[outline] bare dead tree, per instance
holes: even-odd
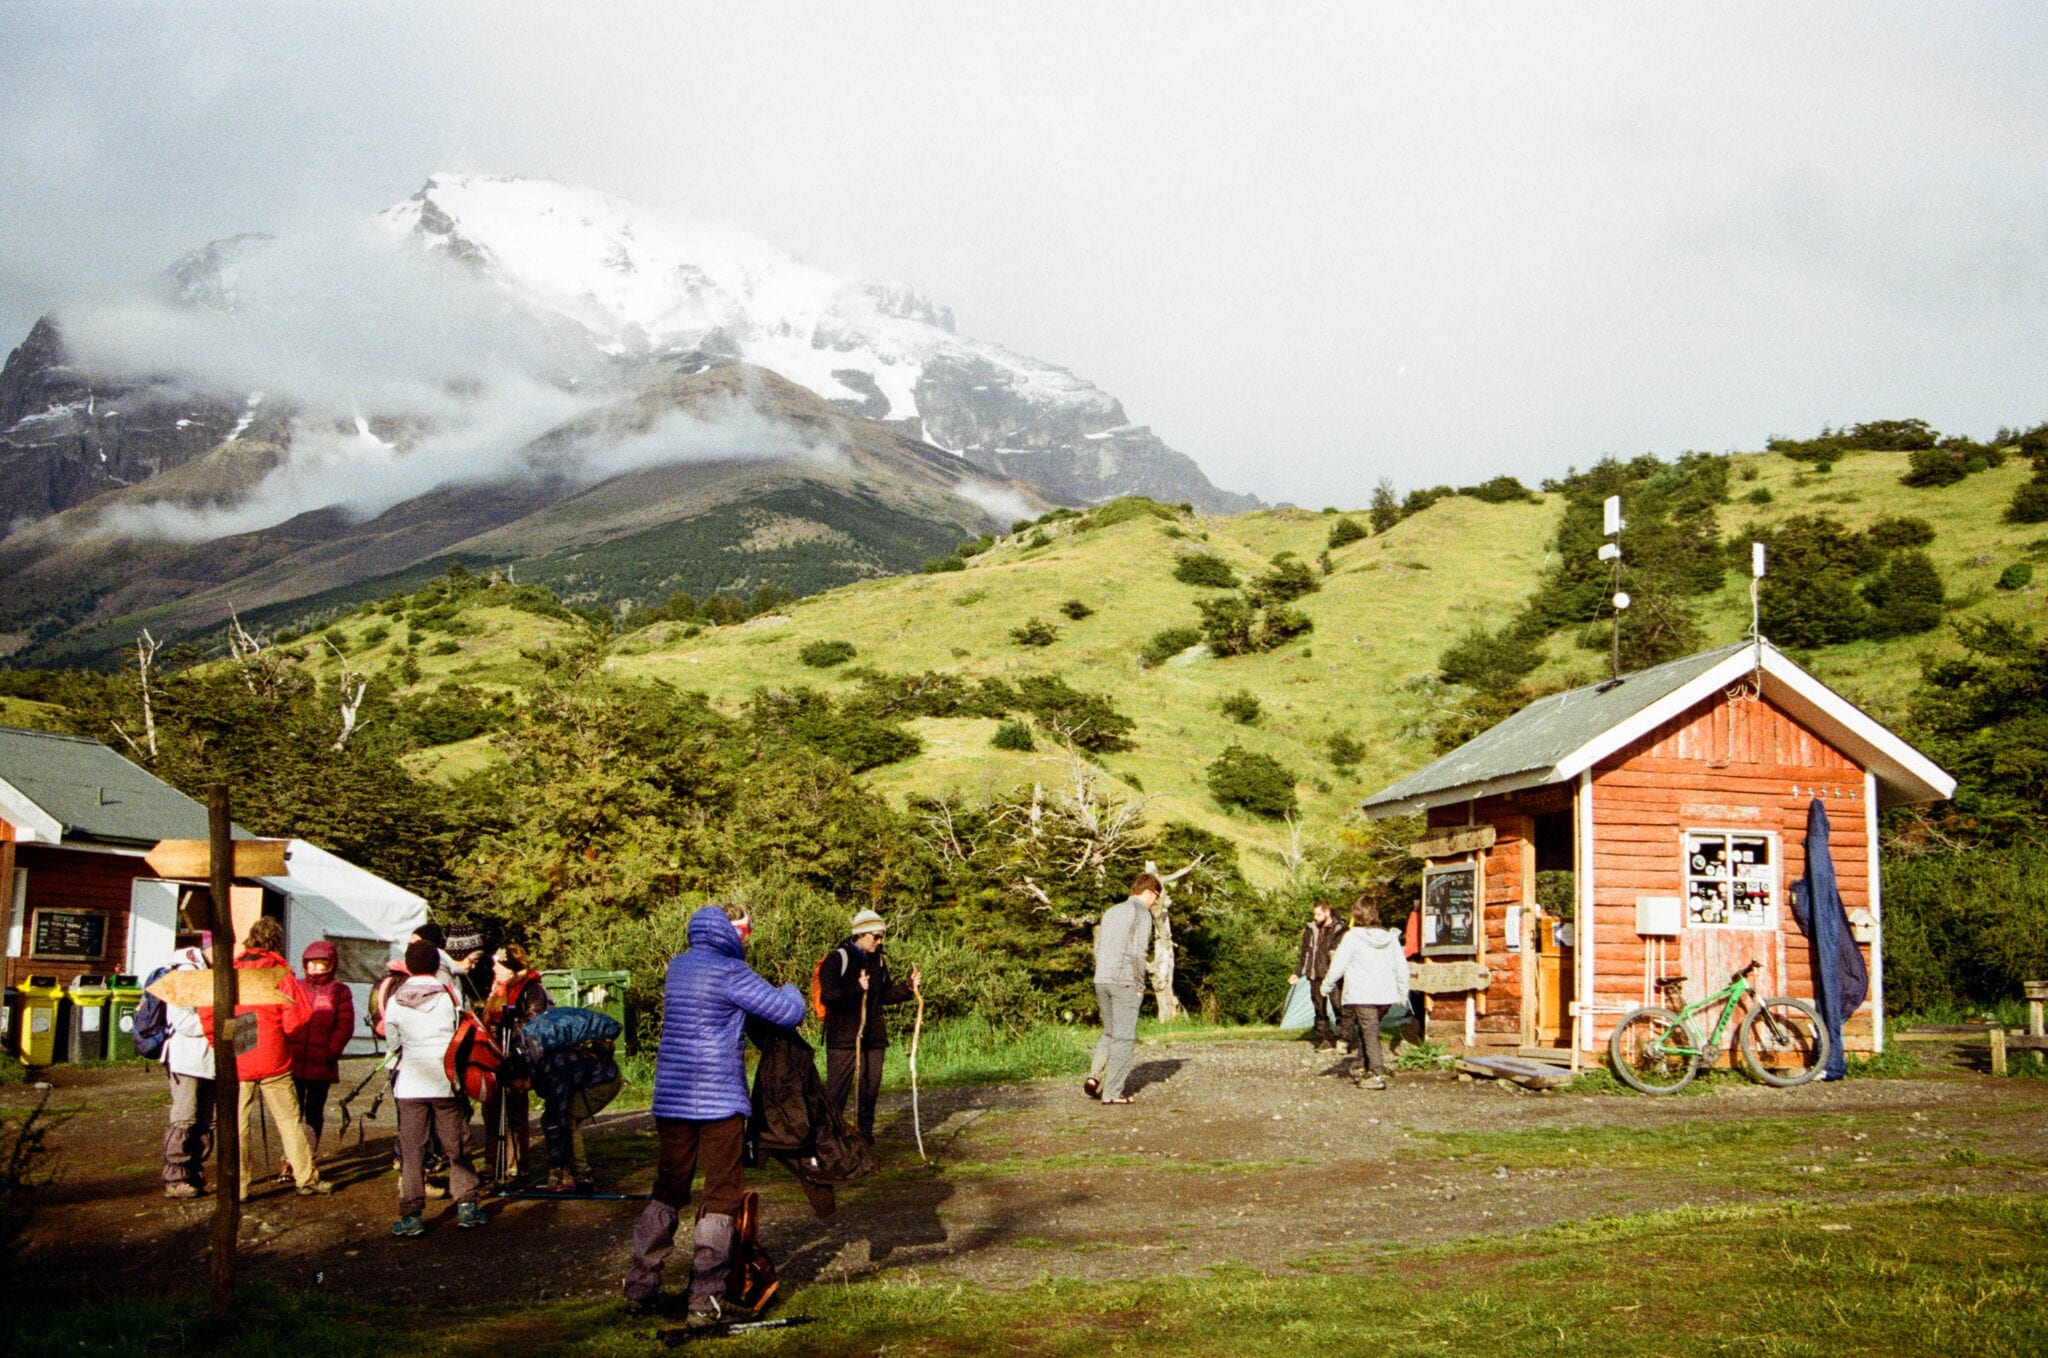
[[[1144,870],[1159,879],[1162,885],[1158,900],[1153,907],[1152,956],[1148,965],[1148,971],[1154,994],[1157,1017],[1163,1022],[1178,1019],[1182,1009],[1174,990],[1177,954],[1172,932],[1171,907],[1171,886],[1189,875],[1204,859],[1199,855],[1173,873],[1162,873],[1155,861],[1147,860]]]
[[[368,676],[352,670],[344,662],[339,679],[339,705],[341,728],[338,736],[331,748],[337,752],[345,751],[350,739],[357,728],[359,710],[366,694],[369,681]],[[340,659],[343,653],[330,642],[329,646]]]
[[[148,754],[152,761],[157,755],[157,740],[152,683],[153,660],[161,646],[145,627],[137,639],[137,652],[145,742]]]

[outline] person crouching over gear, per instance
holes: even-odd
[[[805,1015],[805,999],[794,985],[773,986],[748,967],[744,950],[751,923],[743,906],[699,908],[688,922],[689,949],[670,962],[665,981],[663,1030],[658,1050],[652,1110],[659,1144],[655,1186],[633,1232],[633,1258],[621,1287],[630,1311],[652,1310],[700,1158],[704,1169],[703,1203],[695,1226],[688,1320],[691,1325],[716,1324],[724,1314],[723,1298],[733,1260],[735,1221],[745,1195],[742,1158],[746,1124],[752,1108],[744,1064],[743,1025],[748,1014],[780,1027],[796,1027]]]
[[[458,1003],[452,987],[438,975],[441,955],[433,943],[418,939],[408,947],[405,960],[410,979],[392,993],[385,1010],[386,1029],[398,1059],[394,1093],[397,1107],[400,1168],[400,1214],[391,1231],[397,1237],[415,1237],[424,1234],[425,1162],[430,1129],[449,1156],[450,1193],[458,1202],[458,1225],[467,1229],[487,1224],[489,1218],[478,1203],[479,1180],[471,1165],[467,1136],[468,1109],[447,1074],[447,1053],[457,1029]]]
[[[594,1193],[595,1185],[582,1134],[582,1124],[592,1119],[614,1099],[622,1086],[622,1076],[614,1056],[614,1045],[623,1028],[609,1016],[583,1007],[552,1008],[528,1023],[520,1039],[521,1053],[534,1090],[544,1100],[541,1121],[550,1169],[546,1193]]]
[[[1378,905],[1368,896],[1360,893],[1351,906],[1351,926],[1338,945],[1320,989],[1326,995],[1341,993],[1345,1032],[1362,1064],[1362,1072],[1352,1078],[1360,1088],[1385,1089],[1387,1085],[1380,1027],[1388,1008],[1407,1001],[1410,978],[1401,933],[1382,927]]]
[[[539,973],[533,969],[524,947],[507,942],[492,957],[493,985],[483,1007],[482,1019],[505,1054],[498,1085],[482,1107],[486,1161],[490,1174],[502,1184],[516,1180],[523,1171],[529,1143],[529,1106],[526,1086],[531,1076],[519,1040],[526,1022],[553,1007]]]
[[[1309,981],[1314,1012],[1313,1041],[1316,1050],[1325,1050],[1337,1045],[1335,1004],[1322,988],[1334,951],[1345,932],[1345,925],[1335,919],[1328,902],[1317,902],[1313,908],[1312,919],[1302,930],[1295,970],[1289,981],[1290,988],[1304,978]]]
[[[857,1123],[859,1134],[872,1145],[874,1121],[888,1039],[884,1007],[906,1002],[921,991],[921,973],[913,967],[909,985],[893,984],[883,950],[885,922],[874,910],[864,910],[853,916],[850,938],[822,959],[818,968],[819,990],[825,1008],[824,1027],[827,1062],[826,1094],[833,1107],[843,1113],[858,1069]]]

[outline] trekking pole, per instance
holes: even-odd
[[[916,1143],[921,1162],[928,1162],[922,1141],[917,1062],[918,1047],[924,1014],[924,1002],[920,986],[917,992],[917,1007],[908,1060],[908,1065],[913,1101],[913,1126]]]
[[[863,988],[861,996],[861,1011],[857,1030],[855,1066],[853,1088],[856,1127],[857,1127],[861,1102],[864,1072],[864,1035],[868,1014],[868,990]]]

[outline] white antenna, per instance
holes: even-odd
[[[1614,610],[1612,650],[1612,680],[1618,682],[1621,676],[1619,653],[1619,628],[1621,613],[1631,605],[1630,596],[1621,589],[1622,553],[1620,543],[1620,535],[1626,525],[1622,512],[1621,499],[1618,494],[1607,497],[1604,504],[1604,533],[1610,540],[1601,546],[1598,553],[1599,560],[1613,562],[1613,591],[1612,600]]]
[[[1762,542],[1752,542],[1752,635],[1760,655],[1761,643],[1760,618],[1760,583],[1766,573],[1766,548]]]

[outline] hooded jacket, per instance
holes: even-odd
[[[1321,984],[1322,994],[1336,994],[1341,983],[1341,1004],[1391,1005],[1406,1003],[1409,990],[1409,968],[1400,932],[1380,927],[1352,927],[1344,934],[1330,960],[1329,969]]]
[[[237,1004],[236,1015],[256,1015],[256,1040],[254,1046],[237,1056],[237,1073],[240,1081],[258,1081],[292,1073],[292,1057],[287,1039],[308,1021],[311,1011],[311,998],[282,955],[266,950],[248,950],[236,957],[235,969],[281,969],[285,974],[278,988],[287,998],[286,1003],[258,1005]],[[210,1006],[198,1011],[208,1034],[213,1032],[213,1011]]]
[[[712,1121],[750,1114],[751,1104],[745,1077],[742,1042],[743,1022],[749,1013],[779,1027],[795,1027],[805,1015],[805,1000],[795,986],[774,987],[748,967],[739,933],[720,908],[706,907],[694,913],[688,925],[689,949],[670,962],[665,983],[663,1032],[657,1055],[652,1111],[657,1118]]]
[[[391,993],[384,1011],[385,1030],[398,1061],[392,1096],[398,1099],[454,1098],[456,1092],[446,1073],[447,1049],[454,1036],[458,1014],[455,992],[437,975],[413,976]]]
[[[1335,948],[1348,928],[1345,924],[1332,917],[1320,926],[1313,919],[1304,926],[1299,945],[1295,973],[1318,983],[1325,977]]]
[[[164,1047],[163,1060],[168,1070],[180,1076],[210,1080],[215,1077],[214,1057],[207,1029],[201,1018],[199,1010],[167,1005],[165,1014],[171,1031]],[[188,947],[179,951],[171,966],[178,970],[206,970],[207,963],[202,950]]]
[[[858,1044],[865,1051],[886,1049],[888,1040],[884,1006],[902,1004],[914,996],[909,984],[893,983],[882,951],[871,954],[861,950],[851,937],[823,958],[819,971],[820,994],[825,1006],[824,1036],[827,1049],[852,1050]],[[871,977],[869,987],[863,992],[859,980],[864,973]],[[862,1026],[863,999],[866,1007],[865,1030]]]
[[[333,1083],[340,1078],[338,1062],[355,1031],[355,1010],[352,992],[335,974],[338,952],[334,944],[324,939],[309,943],[301,958],[306,974],[302,980],[311,1002],[311,1012],[305,1025],[287,1036],[295,1079]],[[310,963],[324,959],[330,966],[325,976],[313,976]]]

